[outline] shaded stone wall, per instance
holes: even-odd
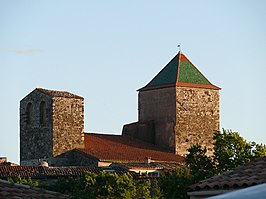
[[[155,144],[161,147],[169,150],[175,152],[175,140],[174,129],[176,122],[175,118],[176,116],[175,105],[176,107],[176,91],[175,87],[168,87],[170,88],[157,89],[153,90],[141,91],[139,93],[139,122],[143,122],[153,120],[155,127]]]
[[[67,151],[77,148],[84,148],[84,100],[80,97],[53,97],[36,89],[20,101],[20,160],[22,164],[28,164],[35,163],[39,159],[49,159]]]
[[[49,166],[63,167],[68,166],[82,166],[93,167],[97,167],[98,165],[99,160],[94,157],[89,156],[88,154],[84,154],[83,152],[74,149],[74,150],[67,151],[55,157],[53,157],[42,159],[35,159],[25,160],[20,162],[20,165],[25,166],[40,166],[42,161],[43,161],[47,162]]]
[[[21,161],[25,160],[43,158],[51,157],[53,153],[52,132],[52,98],[38,91],[34,91],[26,96],[20,103],[20,159]],[[45,102],[45,123],[41,123],[41,117],[44,116],[40,114],[40,106],[42,102]],[[27,108],[29,103],[32,104],[31,122],[29,124],[29,114]]]
[[[93,167],[97,167],[98,165],[99,160],[97,159],[96,158],[84,153],[84,152],[74,149],[75,150],[68,151],[55,157],[50,160],[51,164],[51,165],[58,166],[84,166]]]
[[[53,100],[53,108],[52,106],[53,112],[53,156],[56,156],[62,153],[70,150],[76,148],[84,148],[84,99],[74,98],[54,97]]]
[[[155,126],[153,121],[147,121],[143,122],[138,122],[127,124],[123,126],[122,135],[123,136],[127,136],[142,140],[150,143],[155,144]]]
[[[176,141],[176,150],[178,154],[183,155],[187,154],[187,149],[193,144],[199,144],[203,146],[206,146],[208,150],[208,154],[211,154],[212,152],[213,143],[212,142],[213,132],[219,130],[220,119],[219,106],[219,90],[208,89],[200,88],[193,88],[177,87],[176,90],[177,95],[176,100],[176,123],[175,127]]]

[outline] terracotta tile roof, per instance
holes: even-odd
[[[123,169],[123,167],[127,169],[139,169],[152,170],[156,169],[159,170],[163,170],[164,168],[154,163],[150,163],[148,166],[147,164],[138,162],[139,163],[130,162],[128,163],[124,163],[114,164],[111,166],[115,167],[119,167],[117,168],[122,167]]]
[[[182,163],[183,159],[182,156],[167,152],[156,147],[155,145],[136,139],[119,135],[108,135],[100,134],[84,133],[85,143],[85,148],[79,150],[102,161],[125,162],[144,162],[145,158],[150,157],[153,161],[171,162]]]
[[[156,163],[157,165],[164,168],[164,170],[165,170],[169,171],[174,170],[181,167],[182,166],[178,163],[164,162],[160,162]]]
[[[144,169],[151,170],[156,169],[160,170],[169,171],[173,170],[177,168],[180,168],[182,165],[178,163],[159,162],[153,162],[147,165],[147,164],[140,162],[131,162],[127,163],[124,163],[112,164],[112,166],[117,167],[123,167],[129,169]]]
[[[266,182],[266,156],[262,158],[260,158],[250,163],[238,167],[233,170],[225,172],[220,175],[201,181],[200,182],[189,187],[188,191],[196,191],[213,190],[228,189],[232,189],[248,187],[254,185],[261,184]]]
[[[203,88],[212,89],[218,90],[222,89],[212,84],[201,84],[189,82],[178,82],[177,81],[176,86],[181,87],[188,87],[199,88]]]
[[[63,195],[63,194],[38,188],[31,187],[27,185],[23,185],[14,183],[7,182],[9,181],[0,180],[0,199],[29,199],[27,198],[36,199],[44,198],[47,199],[63,199],[70,198],[66,195]]]
[[[18,166],[18,164],[10,162],[3,162],[5,163],[0,163],[0,167],[3,166]]]
[[[99,173],[105,171],[111,170],[119,175],[124,175],[122,174],[127,173],[133,177],[136,177],[137,175],[136,173],[128,171],[128,169],[120,167],[93,167],[95,168],[89,167],[54,167],[32,166],[2,166],[4,167],[0,167],[0,179],[6,179],[12,177],[12,178],[20,176],[21,178],[26,177],[26,178],[30,177],[33,179],[52,179],[60,177],[73,176],[80,176],[84,175],[85,172],[90,172],[98,174]]]
[[[138,90],[140,90],[140,91],[157,89],[172,86],[181,86],[201,88],[216,89],[220,89],[220,88],[212,84],[211,83],[189,60],[183,53],[179,52],[157,75],[144,87]]]
[[[81,167],[52,167],[32,166],[3,166],[1,167],[0,168],[0,178],[16,177],[19,176],[23,177],[40,178],[48,178],[66,176],[78,176],[82,175],[87,171],[95,173],[98,173],[103,170],[101,168]]]
[[[76,95],[66,91],[49,90],[48,89],[38,88],[37,88],[35,89],[37,90],[48,95],[52,97],[61,97],[70,98],[74,98],[83,99],[83,97]]]

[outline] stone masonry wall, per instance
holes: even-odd
[[[25,160],[43,158],[51,157],[52,155],[52,108],[51,110],[52,104],[52,99],[48,96],[42,93],[37,91],[33,91],[20,102],[20,159],[21,161]],[[45,107],[46,111],[45,118],[45,124],[41,124],[40,105],[43,102],[45,102]],[[31,124],[28,124],[28,120],[29,120],[27,111],[27,107],[30,102],[32,105],[32,113],[31,117],[32,121]]]
[[[64,152],[68,151],[75,148],[84,148],[84,99],[74,98],[54,97],[53,100],[53,108],[52,106],[53,112],[53,156],[57,156]]]
[[[53,167],[54,166],[58,167],[75,166],[97,167],[98,163],[98,159],[97,159],[77,150],[71,150],[54,157],[42,159],[37,159],[25,160],[20,162],[20,165],[27,166],[40,166],[42,161],[43,161],[47,162],[49,166]]]
[[[176,121],[175,119],[176,115],[175,112],[176,92],[175,87],[168,87],[170,88],[157,89],[153,90],[141,91],[139,93],[139,122],[143,122],[153,120],[155,127],[155,144],[170,151],[175,152],[175,140],[174,129]]]
[[[202,88],[193,88],[177,87],[176,90],[177,95],[176,100],[176,124],[175,128],[176,140],[176,152],[181,155],[187,154],[187,149],[193,144],[199,144],[203,146],[206,146],[208,150],[208,154],[211,154],[212,152],[213,143],[212,142],[213,132],[219,130],[219,120],[220,116],[219,109],[219,90],[206,89]]]
[[[155,144],[155,128],[154,121],[146,121],[144,122],[138,122],[127,124],[123,126],[122,135],[122,136],[126,136],[131,137],[145,141],[150,143]]]

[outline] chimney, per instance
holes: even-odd
[[[145,160],[145,164],[148,165],[151,163],[151,157],[146,157]]]
[[[0,164],[8,162],[7,161],[7,157],[0,157]]]
[[[50,167],[49,166],[48,162],[44,161],[41,161],[40,164],[40,166],[46,167]]]

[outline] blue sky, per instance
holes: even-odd
[[[178,51],[177,45],[181,43],[182,51],[201,71],[212,83],[222,88],[221,95],[221,128],[236,130],[247,140],[266,144],[266,103],[266,91],[265,87],[266,79],[266,5],[265,1],[235,0],[211,1],[121,1],[68,1],[62,0],[52,1],[48,0],[44,1],[27,0],[23,1],[4,1],[0,2],[0,85],[1,92],[0,103],[0,156],[8,156],[8,161],[19,162],[19,101],[26,95],[37,87],[59,90],[66,90],[85,97],[85,131],[120,134],[123,124],[132,122],[137,120],[137,89],[147,84],[168,62]]]

